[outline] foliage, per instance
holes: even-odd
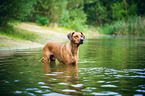
[[[75,30],[76,31],[86,31],[87,27],[85,24],[87,19],[87,15],[86,14],[82,9],[83,8],[82,4],[83,4],[82,0],[79,0],[75,2],[73,1],[70,3],[69,1],[68,4],[67,8],[64,12],[64,13],[63,17],[59,20],[59,25],[64,27],[68,27]],[[77,3],[77,7],[76,5]]]
[[[99,28],[99,31],[104,34],[108,34],[123,35],[141,35],[145,34],[145,28],[144,30],[145,26],[145,24],[144,20],[145,22],[145,17],[142,17],[138,16],[140,17],[134,16],[129,17],[126,21],[124,20],[120,20],[112,24],[106,24],[103,26]]]
[[[84,7],[84,0],[66,0],[67,2],[67,7],[66,10],[67,8],[70,12],[72,9],[83,9]]]
[[[70,15],[70,18],[67,24],[68,24],[68,28],[69,27],[76,30],[77,31],[85,31],[84,28],[85,23],[87,18],[85,12],[84,14],[83,10],[81,10],[75,9],[71,11],[69,15]]]
[[[67,23],[69,22],[70,14],[71,13],[67,10],[66,9],[63,13],[63,15],[60,19],[59,21],[59,25],[65,27],[69,27],[67,26],[68,24]]]
[[[38,3],[34,5],[34,9],[36,9],[32,12],[34,13],[32,14],[38,14],[42,16],[47,17],[50,22],[50,24],[55,23],[57,23],[62,16],[64,15],[64,11],[66,7],[66,0],[40,0],[36,2]],[[37,15],[34,15],[35,16]]]
[[[132,18],[138,18],[140,15],[142,20],[145,16],[145,12],[144,8],[145,4],[142,0],[94,0],[1,0],[0,5],[0,28],[7,28],[3,26],[9,25],[8,23],[11,21],[18,20],[22,21],[26,20],[36,22],[42,25],[48,25],[52,27],[55,25],[57,25],[74,29],[76,31],[87,31],[90,25],[93,26],[101,26],[101,28],[107,28],[104,30],[113,30],[108,32],[106,31],[103,33],[110,34],[114,34],[114,32],[116,32],[122,34],[130,34],[129,30],[131,30],[131,34],[137,34],[132,32],[132,30],[136,30],[136,27],[132,27],[135,23],[134,19],[129,19]],[[128,30],[127,33],[122,32],[123,24],[129,24],[131,25],[126,25]],[[138,22],[142,23],[142,21],[135,19]],[[137,17],[132,17],[132,16],[136,16]],[[120,22],[119,24],[117,23]]]
[[[137,11],[137,5],[138,4],[134,3],[130,6],[128,14],[129,16],[132,15],[136,15]]]
[[[7,28],[5,28],[2,30],[0,30],[0,34],[5,35],[6,35],[13,38],[22,39],[23,40],[24,38],[24,40],[37,41],[35,40],[41,37],[33,32],[28,31],[20,29],[12,28],[14,27],[10,25],[8,26],[9,27],[5,26]]]
[[[43,17],[38,15],[36,15],[37,20],[35,21],[36,23],[41,25],[45,25],[49,24],[49,21],[47,17]]]
[[[1,21],[0,26],[1,28],[5,26],[10,20],[24,20],[26,16],[28,16],[33,8],[32,9],[34,2],[35,4],[35,0],[1,0],[0,3],[0,23]]]
[[[104,24],[107,18],[107,14],[106,9],[99,0],[98,0],[95,2],[89,3],[86,7],[85,9],[88,16],[87,20],[89,24],[94,25],[94,24],[97,25]]]
[[[124,19],[126,15],[125,11],[124,7],[125,9],[124,5],[125,6],[123,2],[119,3],[118,1],[117,3],[115,3],[111,6],[112,10],[112,16],[114,20],[119,20],[117,19],[121,20]]]

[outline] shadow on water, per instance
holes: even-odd
[[[79,61],[77,65],[70,65],[58,64],[54,62],[44,64],[37,61],[42,57],[42,49],[23,50],[11,51],[1,51],[0,54],[0,96],[15,95],[20,95],[35,96],[40,95],[47,96],[51,95],[52,96],[80,95],[106,95],[129,96],[127,95],[134,96],[132,95],[143,96],[145,93],[145,85],[144,81],[145,77],[145,37],[109,37],[111,36],[106,37],[102,36],[103,37],[96,37],[90,38],[85,40],[84,44],[79,48]]]

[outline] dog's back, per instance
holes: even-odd
[[[50,59],[51,61],[55,61],[55,59],[61,60],[62,59],[61,56],[61,48],[64,44],[57,43],[53,42],[49,42],[51,43],[47,43],[44,47],[43,50],[43,54],[44,60],[45,60],[49,59],[48,60]],[[46,59],[46,58],[47,58],[48,59]]]

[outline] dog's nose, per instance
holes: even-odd
[[[84,39],[80,39],[80,44],[83,44]]]
[[[85,40],[81,38],[80,41],[84,41]]]

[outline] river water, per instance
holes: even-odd
[[[47,64],[43,64],[37,61],[42,58],[42,48],[38,49],[21,50],[13,51],[0,51],[0,96],[22,96],[20,95],[27,96],[62,96],[81,95],[85,96],[96,95],[103,95],[126,96],[143,96],[145,93],[145,37],[122,37],[100,36],[98,37],[86,38],[84,44],[80,46],[79,51],[79,60],[77,65],[65,65],[52,62],[53,63]]]

